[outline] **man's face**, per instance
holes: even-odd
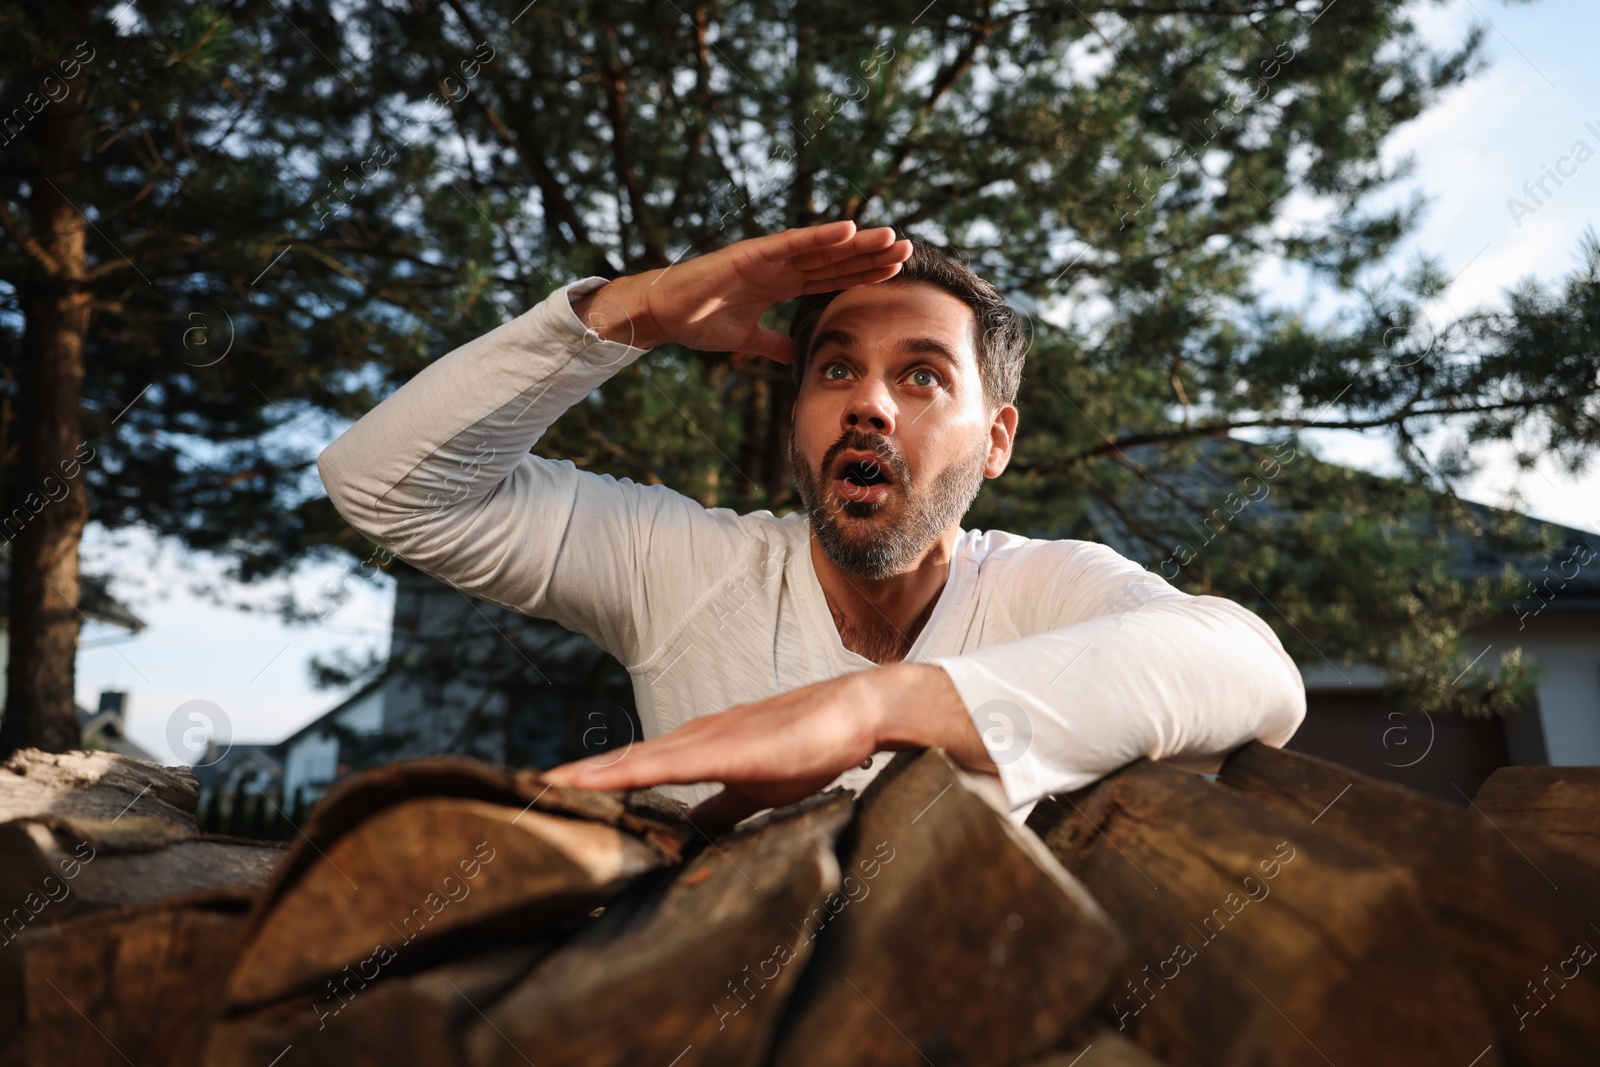
[[[790,452],[800,495],[822,548],[839,568],[869,580],[890,577],[914,565],[943,532],[959,523],[986,477],[999,476],[1009,458],[1017,413],[1011,404],[990,412],[983,397],[974,334],[974,313],[965,303],[934,286],[873,284],[847,290],[829,304],[818,323],[796,404]]]

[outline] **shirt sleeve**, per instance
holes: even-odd
[[[949,674],[989,752],[1014,812],[1045,796],[1078,789],[1140,757],[1174,762],[1193,770],[1216,771],[1227,752],[1255,738],[1279,748],[1294,734],[1306,712],[1305,688],[1298,669],[1266,622],[1242,606],[1218,597],[1188,595],[1105,546],[1079,541],[1038,541],[1015,561],[996,591],[1022,638],[961,655],[932,659]]]
[[[529,450],[557,417],[647,350],[603,339],[576,316],[570,301],[606,283],[601,276],[570,283],[518,317],[435,360],[355,423],[318,456],[318,470],[336,510],[355,528],[423,571],[475,597],[582,632],[630,666],[648,657],[737,557],[745,535],[735,512],[708,508],[668,488],[578,470],[573,463],[534,456]]]

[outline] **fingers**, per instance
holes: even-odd
[[[803,272],[810,272],[838,265],[843,261],[855,259],[870,255],[878,255],[898,245],[904,245],[905,253],[897,258],[903,259],[910,254],[910,241],[906,239],[896,240],[894,228],[885,226],[859,231],[849,240],[801,252],[789,258],[788,265]]]
[[[624,752],[621,758],[610,764],[598,765],[585,760],[568,763],[544,772],[545,780],[554,784],[574,788],[608,792],[639,788],[680,779],[664,773],[650,753],[633,751],[637,745]]]
[[[858,236],[854,220],[847,220],[815,226],[794,228],[762,238],[756,238],[754,248],[769,261],[781,262],[790,260],[797,256],[843,244]]]
[[[806,284],[821,283],[837,283],[839,279],[862,274],[874,269],[903,264],[913,254],[910,240],[901,240],[883,250],[853,255],[818,268],[804,272]]]
[[[758,325],[739,351],[761,355],[785,365],[791,364],[796,354],[796,346],[794,340],[786,334]]]
[[[619,751],[608,752],[565,764],[544,772],[544,780],[563,786],[607,792],[639,788],[665,783],[683,784],[720,780],[726,772],[726,741],[705,742],[697,740],[688,725],[660,738],[636,742]]]
[[[899,273],[901,264],[896,263],[891,266],[876,268],[858,273],[844,276],[807,282],[798,295],[809,295],[817,293],[824,293],[884,281]]]

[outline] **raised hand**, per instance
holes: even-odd
[[[648,348],[672,341],[697,350],[760,354],[784,364],[795,358],[794,343],[786,334],[760,325],[759,318],[775,304],[807,294],[827,292],[888,280],[912,254],[909,240],[896,240],[891,226],[858,231],[853,221],[847,220],[748,239],[665,268],[616,279],[573,303],[574,312],[603,338]]]

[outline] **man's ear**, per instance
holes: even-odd
[[[986,478],[996,478],[1006,469],[1012,454],[1019,415],[1016,405],[1007,403],[999,406],[994,413],[990,427],[990,441],[984,473]]]

